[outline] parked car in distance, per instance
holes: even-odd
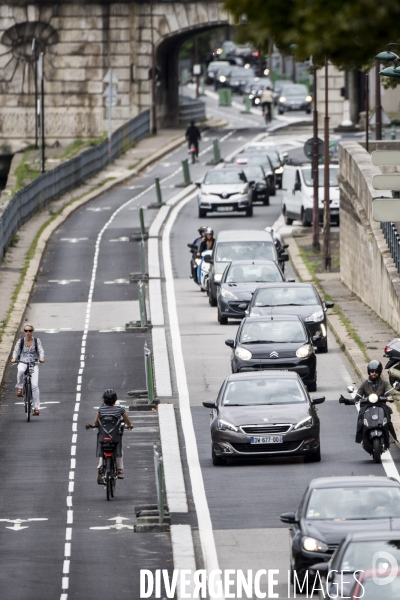
[[[239,327],[235,340],[226,340],[225,344],[232,348],[231,363],[232,372],[257,371],[271,369],[279,369],[297,373],[310,391],[317,391],[317,381],[316,358],[311,337],[309,332],[302,321],[298,316],[286,315],[278,315],[280,316],[246,317]]]
[[[294,220],[300,220],[303,226],[311,226],[313,218],[313,203],[314,197],[312,171],[311,164],[308,163],[303,165],[297,166],[285,165],[282,181],[282,212],[285,218],[285,223],[290,226]],[[329,189],[330,211],[331,221],[340,224],[340,193],[337,178],[339,171],[339,166],[336,164],[329,164]],[[320,164],[318,169],[319,177],[319,217],[321,223],[323,221],[324,201],[324,166]]]
[[[269,205],[269,192],[273,184],[274,179],[274,175],[272,171],[266,173],[261,165],[246,165],[240,166],[228,164],[224,166],[227,169],[241,169],[245,174],[248,181],[252,187],[252,203],[259,202],[267,206]]]
[[[209,284],[208,295],[210,306],[217,306],[217,288],[214,282],[220,282],[227,264],[235,260],[273,260],[277,265],[279,260],[272,234],[263,230],[223,230],[218,233],[213,249],[212,256],[206,261],[212,264],[209,274]]]
[[[202,181],[197,183],[199,188],[198,197],[198,214],[199,218],[203,218],[210,212],[245,212],[247,216],[253,216],[252,195],[252,189],[242,170],[236,170],[215,169],[207,172]]]
[[[232,260],[225,269],[220,281],[214,280],[214,284],[217,288],[217,296],[218,320],[221,325],[227,324],[229,318],[238,319],[242,319],[245,315],[245,311],[255,290],[261,283],[285,281],[285,278],[282,272],[275,262],[270,260]]]
[[[312,97],[309,93],[307,87],[303,84],[290,84],[282,86],[277,102],[278,110],[279,114],[283,114],[288,111],[295,110],[300,110],[304,111],[308,114],[311,113]]]
[[[317,462],[321,461],[320,444],[320,423],[315,405],[325,401],[325,397],[320,395],[310,397],[299,376],[295,373],[273,370],[254,373],[235,373],[228,376],[221,387],[217,399],[203,402],[203,406],[211,409],[211,452],[213,465],[224,465],[227,458],[239,458],[289,456],[303,456],[306,462]]]
[[[274,283],[262,284],[255,290],[246,313],[252,316],[259,316],[268,315],[273,316],[278,315],[289,314],[296,315],[302,318],[312,337],[313,345],[316,346],[320,353],[326,353],[328,349],[326,314],[326,310],[334,306],[333,302],[328,302],[323,303],[318,293],[312,284],[294,282],[296,283]]]
[[[269,181],[268,192],[269,196],[273,196],[276,195],[276,181],[275,170],[272,162],[268,155],[264,153],[263,154],[256,152],[245,152],[235,156],[232,162],[237,165],[243,167],[247,165],[261,165],[266,173],[272,173],[273,179]]]
[[[393,525],[400,524],[400,483],[388,477],[350,476],[341,477],[324,477],[313,479],[307,487],[297,511],[292,513],[284,513],[280,516],[281,521],[290,525],[291,548],[290,567],[292,580],[295,572],[301,585],[311,566],[328,560],[337,561],[336,556],[332,559],[333,553],[348,534],[369,530],[371,534],[385,531],[389,534]],[[351,564],[358,568],[369,568],[373,564],[366,561],[361,564],[359,558],[354,562],[346,559],[345,565],[342,558],[341,565],[347,570]],[[366,552],[367,557],[371,553]]]

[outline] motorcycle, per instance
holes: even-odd
[[[389,360],[386,364],[384,368],[388,369],[389,383],[393,386],[395,382],[400,382],[400,338],[395,338],[385,347],[384,352],[384,357],[389,358]]]
[[[191,277],[197,285],[199,283],[198,280],[197,273],[198,275],[198,267],[201,261],[201,259],[197,257],[198,250],[198,246],[195,244],[188,243],[187,246],[189,250],[192,255],[192,257],[190,261],[190,267]]]
[[[393,402],[393,400],[389,400],[386,395],[392,391],[397,389],[397,383],[383,396],[379,397],[375,394],[371,394],[366,398],[361,397],[355,390],[353,386],[348,386],[347,391],[352,394],[356,393],[351,400],[345,398],[341,396],[338,402],[348,405],[354,405],[358,403],[360,408],[364,407],[363,420],[363,434],[362,445],[365,451],[371,455],[376,463],[382,463],[382,454],[390,449],[390,434],[388,426],[392,412],[390,408],[386,406],[386,402]],[[359,396],[358,401],[355,396]]]
[[[201,256],[201,260],[199,269],[200,271],[200,276],[199,285],[202,292],[208,292],[209,278],[209,271],[211,267],[211,264],[204,261],[204,257],[212,254],[212,250],[205,250]]]

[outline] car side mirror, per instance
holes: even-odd
[[[279,260],[279,262],[285,262],[289,261],[289,257],[287,253],[284,252],[280,254],[278,258]]]
[[[314,395],[312,396],[311,397],[311,403],[315,405],[316,404],[322,404],[325,400],[325,396],[321,395]]]
[[[354,386],[348,386],[347,388],[347,392],[350,393],[354,393],[355,389],[354,390]]]
[[[282,247],[283,249],[287,249],[289,246],[289,244],[283,244]]]
[[[297,281],[293,278],[290,278],[285,281],[289,282],[293,282]]]
[[[221,286],[221,282],[219,281],[215,281],[214,279],[214,283],[215,287],[219,287]]]
[[[211,409],[217,408],[216,407],[216,402],[214,400],[210,400],[202,403],[204,407]]]
[[[197,250],[197,246],[194,244],[188,243],[187,246],[189,248],[192,250]]]
[[[233,339],[229,339],[225,340],[225,345],[227,345],[229,347],[233,348],[235,343]]]
[[[212,257],[209,255],[207,255],[202,258],[204,258],[204,262],[212,264],[213,262]]]
[[[329,569],[329,564],[325,562],[321,562],[313,565],[309,567],[309,571],[313,574],[315,574],[317,572],[327,574]]]
[[[297,181],[296,183],[295,181],[294,187],[294,191],[301,191],[301,183]]]
[[[294,512],[290,512],[286,513],[282,513],[280,516],[280,520],[284,523],[292,524],[296,523],[296,519],[295,514]]]
[[[324,303],[326,304],[325,305],[327,309],[335,307],[334,306],[334,302],[328,301]]]
[[[202,181],[195,181],[194,183],[197,187],[201,187],[202,183]]]

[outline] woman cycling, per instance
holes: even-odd
[[[25,323],[24,328],[24,337],[18,340],[15,346],[12,357],[11,362],[14,363],[18,362],[17,381],[16,387],[17,389],[17,396],[23,396],[24,375],[28,365],[35,363],[31,373],[32,393],[32,400],[33,414],[38,417],[40,413],[40,398],[38,385],[39,369],[37,362],[43,363],[45,359],[43,348],[40,339],[33,337],[34,326],[29,323]]]

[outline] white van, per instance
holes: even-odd
[[[282,212],[285,217],[285,223],[290,226],[294,220],[300,220],[303,226],[309,226],[312,224],[313,202],[313,190],[312,167],[310,163],[297,166],[286,165],[283,173],[282,190]],[[335,221],[339,226],[339,217],[340,195],[337,178],[339,171],[339,166],[336,164],[331,164],[329,168],[330,176],[330,188],[329,192],[331,221]],[[324,197],[324,165],[319,165],[319,205],[320,221],[323,221]]]

